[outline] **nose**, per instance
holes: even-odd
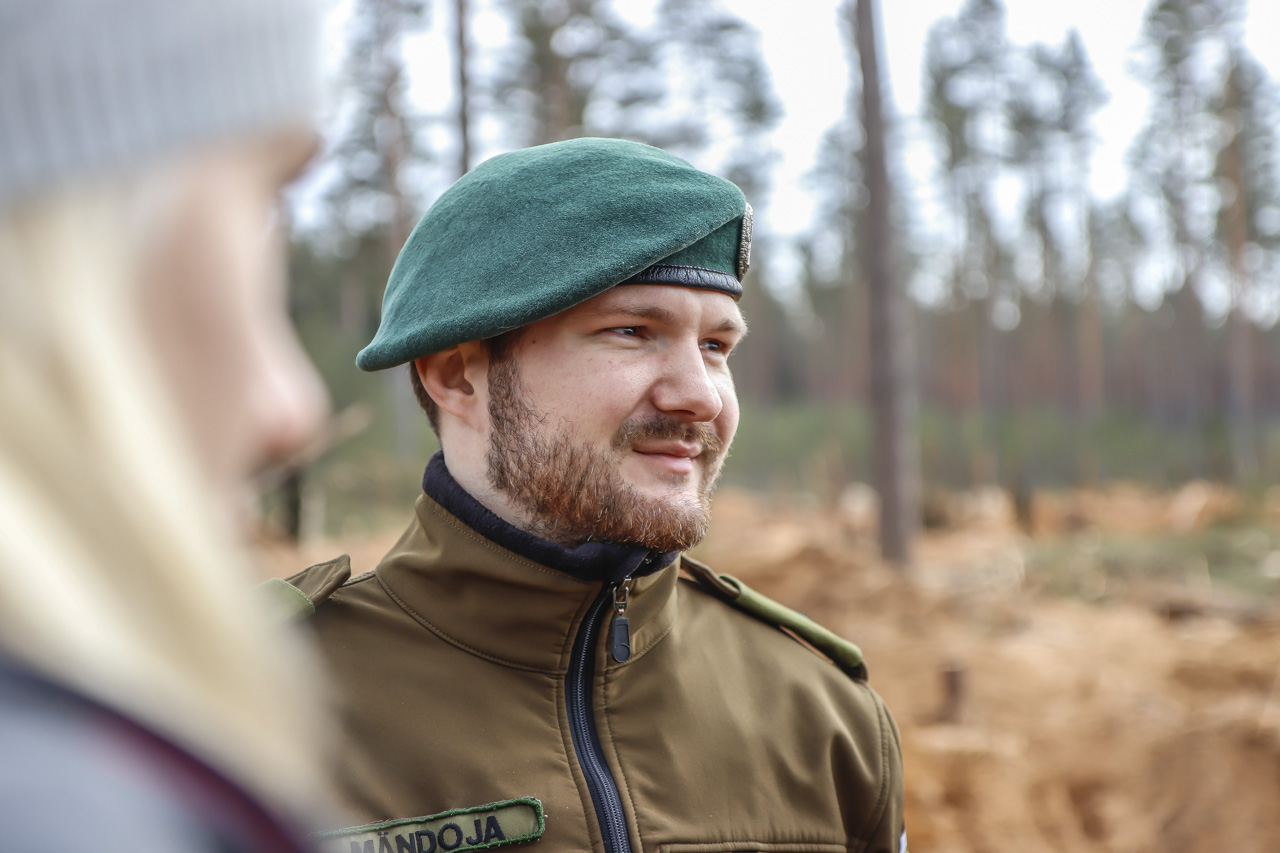
[[[279,341],[269,359],[265,359],[254,390],[254,409],[258,425],[253,454],[258,465],[286,457],[303,446],[314,437],[329,410],[329,398],[323,383],[309,359],[291,333]]]
[[[680,417],[691,422],[711,422],[723,411],[724,403],[721,391],[708,369],[702,350],[695,342],[672,350],[664,361],[662,375],[654,386],[652,397],[654,404],[660,411]]]

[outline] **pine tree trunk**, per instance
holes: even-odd
[[[470,170],[471,152],[469,121],[468,27],[468,0],[455,0],[455,79],[458,97],[457,114],[457,122],[459,141],[459,150],[458,173],[463,176]]]
[[[1247,187],[1242,146],[1243,127],[1236,117],[1233,134],[1224,151],[1222,163],[1223,179],[1234,190],[1223,213],[1225,238],[1231,275],[1232,301],[1226,329],[1226,356],[1228,395],[1227,415],[1233,479],[1239,486],[1258,478],[1258,457],[1254,423],[1254,370],[1250,324],[1243,310],[1243,302],[1249,287],[1249,275],[1245,258],[1248,241]],[[1238,68],[1233,68],[1227,79],[1227,92],[1223,112],[1228,116],[1238,116],[1239,87]]]
[[[396,44],[399,35],[397,18],[387,3],[377,6],[377,15],[375,49],[384,62],[385,72],[379,82],[378,96],[378,114],[376,132],[382,172],[386,181],[386,189],[391,209],[386,238],[386,271],[390,271],[412,228],[409,206],[399,179],[402,166],[410,157],[412,142],[406,135],[406,122],[402,112],[399,96],[405,71],[403,61],[395,56],[392,46]]]
[[[863,127],[866,139],[865,177],[868,199],[862,223],[864,278],[868,286],[871,397],[875,436],[874,481],[880,497],[880,542],[885,559],[901,564],[908,563],[919,521],[919,492],[914,401],[910,392],[906,306],[897,273],[890,205],[891,189],[886,159],[886,137],[872,0],[854,0],[853,24],[862,77]]]

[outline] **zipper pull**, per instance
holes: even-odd
[[[625,614],[629,600],[629,591],[633,580],[629,577],[614,587],[614,616],[612,622],[610,634],[610,643],[611,655],[616,662],[625,663],[631,657],[631,649],[629,621]]]

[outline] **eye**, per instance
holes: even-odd
[[[642,327],[638,326],[625,326],[623,327],[612,327],[606,330],[607,331],[628,337],[640,337],[641,333]]]
[[[706,351],[725,356],[727,356],[732,349],[733,345],[732,343],[717,339],[708,339],[701,342],[701,348]]]

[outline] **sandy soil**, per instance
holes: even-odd
[[[1219,607],[1208,591],[1183,590],[1183,606],[1171,610],[1167,597],[1136,592],[1129,600],[1097,604],[1036,594],[1023,571],[1029,540],[1013,525],[1011,508],[995,495],[954,528],[925,535],[910,578],[875,559],[866,516],[855,512],[767,508],[746,495],[723,495],[717,505],[716,525],[700,556],[859,643],[869,660],[872,682],[893,708],[903,734],[911,847],[916,853],[1079,851],[1234,851],[1280,851],[1280,624],[1268,610]],[[1206,524],[1238,508],[1231,496],[1200,484],[1192,491],[1157,497],[1127,489],[1040,500],[1031,528],[1042,533],[1094,524],[1152,533]]]

